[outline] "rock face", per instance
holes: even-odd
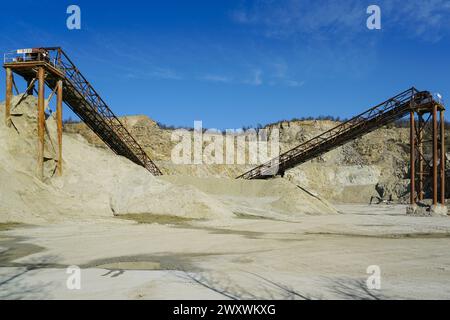
[[[285,177],[329,199],[340,202],[368,202],[372,200],[379,201],[402,201],[407,199],[409,182],[407,174],[409,170],[408,153],[409,131],[405,128],[382,128],[350,142],[343,146],[329,152],[309,162],[287,171]],[[283,151],[291,148],[300,143],[336,126],[338,123],[330,121],[296,121],[290,123],[288,127],[279,126],[280,134],[283,144]]]
[[[409,197],[409,129],[395,127],[391,125],[377,130],[286,172],[285,178],[314,193],[336,202],[364,203],[385,201],[406,202]],[[122,117],[121,119],[128,129],[144,147],[146,151],[150,156],[165,173],[172,174],[180,174],[204,177],[214,176],[236,177],[256,165],[242,165],[230,164],[176,165],[170,160],[171,152],[176,143],[170,140],[173,130],[160,128],[156,123],[145,116]],[[281,153],[288,150],[339,124],[338,122],[326,120],[308,120],[306,121],[285,121],[270,125],[264,128],[271,134],[275,129],[279,130],[280,145]],[[104,145],[84,124],[67,124],[66,131],[79,133],[92,143],[98,146]]]

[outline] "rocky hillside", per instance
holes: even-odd
[[[337,212],[328,202],[300,189],[294,184],[284,179],[250,181],[241,179],[211,178],[200,178],[189,176],[171,176],[155,177],[149,174],[144,168],[133,163],[124,157],[117,156],[108,149],[98,148],[90,144],[80,135],[63,133],[63,176],[56,175],[57,153],[57,142],[55,113],[48,115],[45,122],[44,169],[43,179],[37,178],[36,154],[37,132],[37,98],[30,96],[25,97],[15,96],[12,101],[11,126],[7,127],[4,121],[0,121],[0,182],[0,219],[0,223],[12,222],[44,224],[61,221],[107,219],[115,215],[130,214],[139,214],[176,217],[191,220],[198,219],[204,221],[214,220],[227,224],[232,218],[246,216],[295,221],[305,215],[336,214]],[[144,138],[148,130],[159,130],[148,120],[144,119]],[[141,119],[137,117],[130,117],[127,122],[130,127],[139,126]],[[4,119],[4,104],[0,103],[0,119]],[[163,148],[165,139],[160,138]],[[149,137],[156,138],[157,132]],[[87,130],[81,130],[87,134]]]
[[[369,202],[373,198],[376,202],[380,199],[388,201],[401,201],[407,198],[409,182],[408,175],[408,152],[409,130],[404,128],[382,128],[323,155],[309,162],[290,170],[286,174],[286,178],[294,181],[304,187],[332,200],[342,202]],[[283,122],[276,125],[280,130],[282,144],[284,151],[339,124],[331,121],[297,121],[295,122]]]
[[[372,199],[377,202],[381,200],[402,202],[408,199],[409,180],[408,176],[409,168],[409,128],[396,128],[392,126],[380,129],[353,141],[320,157],[286,172],[285,178],[290,180],[311,192],[337,202],[368,202]],[[166,174],[186,174],[196,176],[220,176],[235,177],[253,167],[253,165],[176,165],[171,162],[170,158],[172,150],[176,143],[171,140],[172,130],[160,128],[157,123],[146,116],[129,116],[120,119],[128,129],[143,146],[150,156]],[[337,122],[326,120],[309,120],[307,121],[283,121],[266,127],[270,133],[274,129],[279,129],[281,151],[285,151],[337,125]],[[85,137],[90,143],[100,147],[106,147],[83,123],[72,123],[65,126],[66,133],[78,133]]]

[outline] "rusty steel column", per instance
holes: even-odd
[[[445,152],[445,127],[444,110],[441,110],[440,113],[440,167],[440,194],[441,198],[440,201],[442,205],[445,205],[445,163],[446,159]]]
[[[12,71],[11,68],[6,68],[6,89],[5,110],[5,124],[9,127],[11,124],[10,114],[12,97],[13,93],[12,91],[13,85]]]
[[[433,146],[433,157],[432,161],[433,167],[433,198],[432,196],[433,201],[433,205],[436,206],[438,201],[437,202],[438,196],[438,186],[437,188],[438,180],[438,171],[437,167],[438,157],[438,138],[437,117],[437,104],[433,105],[433,114],[432,118],[433,124],[432,136]]]
[[[58,156],[58,160],[57,164],[58,174],[60,177],[62,174],[62,111],[63,89],[62,80],[59,80],[57,84],[57,103],[56,110],[57,124]]]
[[[44,110],[45,106],[45,79],[44,69],[41,67],[39,67],[38,72],[38,82],[39,80],[38,87],[38,152],[37,171],[38,177],[43,180],[44,174],[43,166],[44,160],[44,143],[45,121],[45,114]]]
[[[418,200],[421,201],[424,199],[424,172],[423,151],[423,130],[424,125],[423,116],[422,114],[418,114],[418,118],[419,122],[418,127],[418,138],[417,144],[419,157],[418,155],[418,167],[419,171],[418,174],[419,178],[418,191]]]
[[[29,95],[33,95],[34,87],[33,79],[28,79],[27,82],[27,89],[26,93]]]
[[[415,126],[414,111],[410,111],[410,204],[413,205],[415,204]]]

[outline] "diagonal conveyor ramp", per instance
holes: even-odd
[[[287,170],[306,162],[340,146],[354,139],[362,136],[374,130],[403,117],[413,110],[418,111],[429,108],[433,101],[433,97],[429,92],[425,91],[419,92],[416,88],[411,88],[366,111],[311,139],[267,162],[243,174],[236,178],[253,179],[264,179],[272,177],[278,174],[282,174]]]

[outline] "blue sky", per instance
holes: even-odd
[[[326,115],[349,117],[411,86],[440,93],[450,102],[450,0],[377,1],[332,0],[297,0],[157,1],[26,1],[4,2],[0,14],[0,48],[2,52],[14,49],[41,46],[62,46],[117,115],[134,114],[145,114],[165,124],[192,126],[194,120],[202,120],[205,127],[225,129],[270,122],[296,117]],[[82,14],[81,30],[67,30],[66,25],[66,7],[71,4],[79,4]],[[379,4],[382,14],[382,30],[367,30],[367,8],[371,4]],[[0,99],[4,100],[4,75],[2,72],[0,86]]]

